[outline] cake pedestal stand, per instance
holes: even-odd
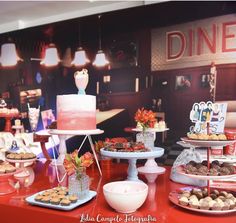
[[[63,163],[65,156],[67,152],[66,145],[66,140],[71,137],[74,136],[84,136],[84,138],[78,150],[79,152],[82,147],[87,138],[88,138],[90,146],[92,151],[99,170],[101,177],[102,175],[102,174],[100,166],[94,146],[91,136],[92,135],[98,135],[104,133],[104,131],[99,129],[89,130],[65,130],[51,129],[50,128],[49,133],[53,135],[58,135],[59,139],[60,139],[59,150],[59,157],[51,164],[58,165],[63,165]],[[54,145],[56,145],[54,142],[53,140]]]
[[[12,186],[10,184],[10,179],[9,179],[13,174],[14,176],[15,172],[12,173],[0,174],[0,195],[4,195],[12,193],[16,191],[16,189]]]
[[[113,158],[123,159],[127,159],[129,163],[128,169],[127,174],[128,172],[127,180],[134,181],[140,181],[138,178],[138,171],[136,165],[137,160],[140,159],[147,159],[152,158],[152,159],[160,157],[164,154],[164,149],[159,147],[153,147],[155,148],[151,151],[143,152],[119,152],[109,151],[102,149],[101,150],[101,155]]]
[[[148,159],[143,167],[139,167],[138,170],[141,174],[147,174],[145,175],[148,180],[148,181],[153,182],[155,181],[158,175],[165,173],[165,168],[161,167],[160,168],[153,157],[152,158],[148,158]],[[161,133],[169,130],[169,128],[167,128],[160,130],[154,128],[150,128],[145,130],[147,132],[155,133],[154,136],[153,141],[155,141],[156,137],[156,133]],[[135,128],[131,130],[135,132],[142,132],[143,130],[139,128]]]
[[[21,170],[20,173],[15,173],[14,176],[16,178],[28,177],[30,174],[30,173],[26,167],[25,166],[26,163],[29,164],[35,161],[38,158],[23,160],[19,160],[7,159],[6,157],[6,161],[8,161],[10,163],[15,163],[16,166],[18,163],[19,167],[16,168],[19,168]]]

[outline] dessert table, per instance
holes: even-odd
[[[101,165],[103,175],[102,179],[95,165],[88,169],[87,173],[91,178],[91,189],[97,192],[97,196],[87,203],[71,211],[64,211],[54,210],[36,206],[31,206],[25,202],[25,197],[29,196],[39,191],[57,186],[55,171],[54,166],[50,165],[50,161],[43,162],[38,160],[33,167],[35,174],[35,181],[28,187],[22,187],[12,194],[0,196],[0,210],[1,222],[8,223],[16,222],[18,221],[26,223],[64,223],[93,222],[147,222],[170,223],[207,223],[211,221],[215,223],[235,223],[236,218],[236,214],[220,215],[206,215],[185,210],[172,204],[168,199],[169,192],[184,186],[186,186],[169,181],[170,167],[166,167],[166,174],[158,176],[156,182],[148,184],[149,190],[147,199],[143,205],[135,212],[131,214],[123,214],[115,212],[105,201],[102,190],[103,185],[111,181],[126,180],[126,175],[127,163],[114,163],[110,160],[102,160]],[[66,185],[67,178],[62,185]]]

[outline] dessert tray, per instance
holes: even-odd
[[[43,207],[47,208],[60,210],[65,211],[69,211],[89,201],[98,194],[96,193],[98,192],[91,190],[90,190],[88,194],[85,198],[77,200],[75,203],[71,203],[71,204],[67,206],[57,205],[49,203],[45,203],[37,201],[35,201],[35,197],[38,195],[43,193],[44,191],[39,192],[25,199],[29,204]],[[47,191],[46,189],[45,191]]]
[[[190,139],[187,137],[182,137],[181,140],[194,146],[199,147],[207,147],[224,146],[229,145],[235,142],[236,142],[236,140],[224,140],[220,141],[208,140],[196,140]]]
[[[170,192],[169,196],[169,200],[176,205],[182,208],[192,211],[206,214],[217,215],[227,214],[236,212],[236,205],[233,209],[223,210],[213,210],[207,209],[209,210],[203,209],[190,207],[189,205],[183,205],[179,203],[179,199],[181,195],[181,189],[182,191],[186,190],[189,191],[191,187],[187,188],[182,188],[175,191]],[[235,193],[234,196],[235,198]]]
[[[176,168],[176,170],[179,174],[192,178],[206,180],[215,180],[226,179],[234,177],[236,177],[236,166],[235,168],[235,172],[234,174],[222,175],[200,175],[188,173],[185,172],[185,165],[181,165]]]

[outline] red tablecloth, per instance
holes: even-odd
[[[92,179],[91,190],[97,190],[98,194],[96,198],[85,204],[69,212],[58,211],[30,205],[25,202],[24,198],[39,191],[51,188],[57,185],[55,172],[55,168],[49,165],[49,162],[45,163],[37,162],[35,166],[33,166],[35,174],[35,180],[33,184],[27,188],[21,188],[18,191],[8,195],[0,196],[0,218],[2,223],[24,222],[25,223],[68,223],[91,222],[110,222],[124,222],[138,222],[138,220],[145,222],[174,223],[207,223],[211,222],[218,223],[236,223],[236,214],[222,215],[205,215],[185,210],[174,205],[168,200],[168,196],[169,192],[185,185],[183,185],[171,182],[169,179],[170,167],[167,167],[167,172],[163,175],[159,176],[156,182],[152,184],[149,184],[149,192],[148,197],[143,206],[134,213],[127,215],[121,214],[116,212],[110,208],[104,199],[102,188],[103,185],[108,182],[126,179],[127,163],[112,163],[108,161],[102,162],[103,177],[99,178],[99,172],[95,166],[88,170],[88,174]],[[130,217],[130,221],[126,221],[126,217]]]

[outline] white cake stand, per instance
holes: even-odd
[[[89,130],[66,130],[50,129],[49,132],[49,134],[55,135],[59,135],[58,136],[60,140],[59,149],[59,157],[51,164],[58,165],[63,165],[64,157],[65,159],[65,154],[67,153],[66,144],[66,140],[71,137],[74,136],[84,136],[84,138],[78,150],[79,152],[82,147],[86,139],[88,138],[90,145],[92,151],[98,167],[101,176],[102,174],[101,170],[96,153],[93,142],[92,141],[91,135],[96,135],[104,133],[104,131],[99,129]]]
[[[108,151],[103,149],[99,150],[101,151],[101,155],[113,158],[126,159],[129,161],[128,172],[127,180],[134,181],[139,181],[138,176],[138,171],[136,165],[137,160],[140,159],[147,159],[151,158],[153,159],[159,157],[160,157],[164,154],[164,150],[163,148],[155,147],[154,148],[152,151],[142,152],[120,152]]]
[[[141,174],[145,174],[145,175],[149,182],[154,182],[158,175],[165,173],[165,168],[161,167],[158,166],[154,158],[153,157],[149,157],[147,161],[143,167],[139,167],[138,170]],[[157,133],[164,132],[169,130],[169,128],[161,129],[151,128],[149,128],[145,130],[147,132]],[[142,132],[143,130],[140,128],[135,128],[131,130],[137,132]],[[156,137],[155,133],[154,136],[153,140],[155,141]]]

